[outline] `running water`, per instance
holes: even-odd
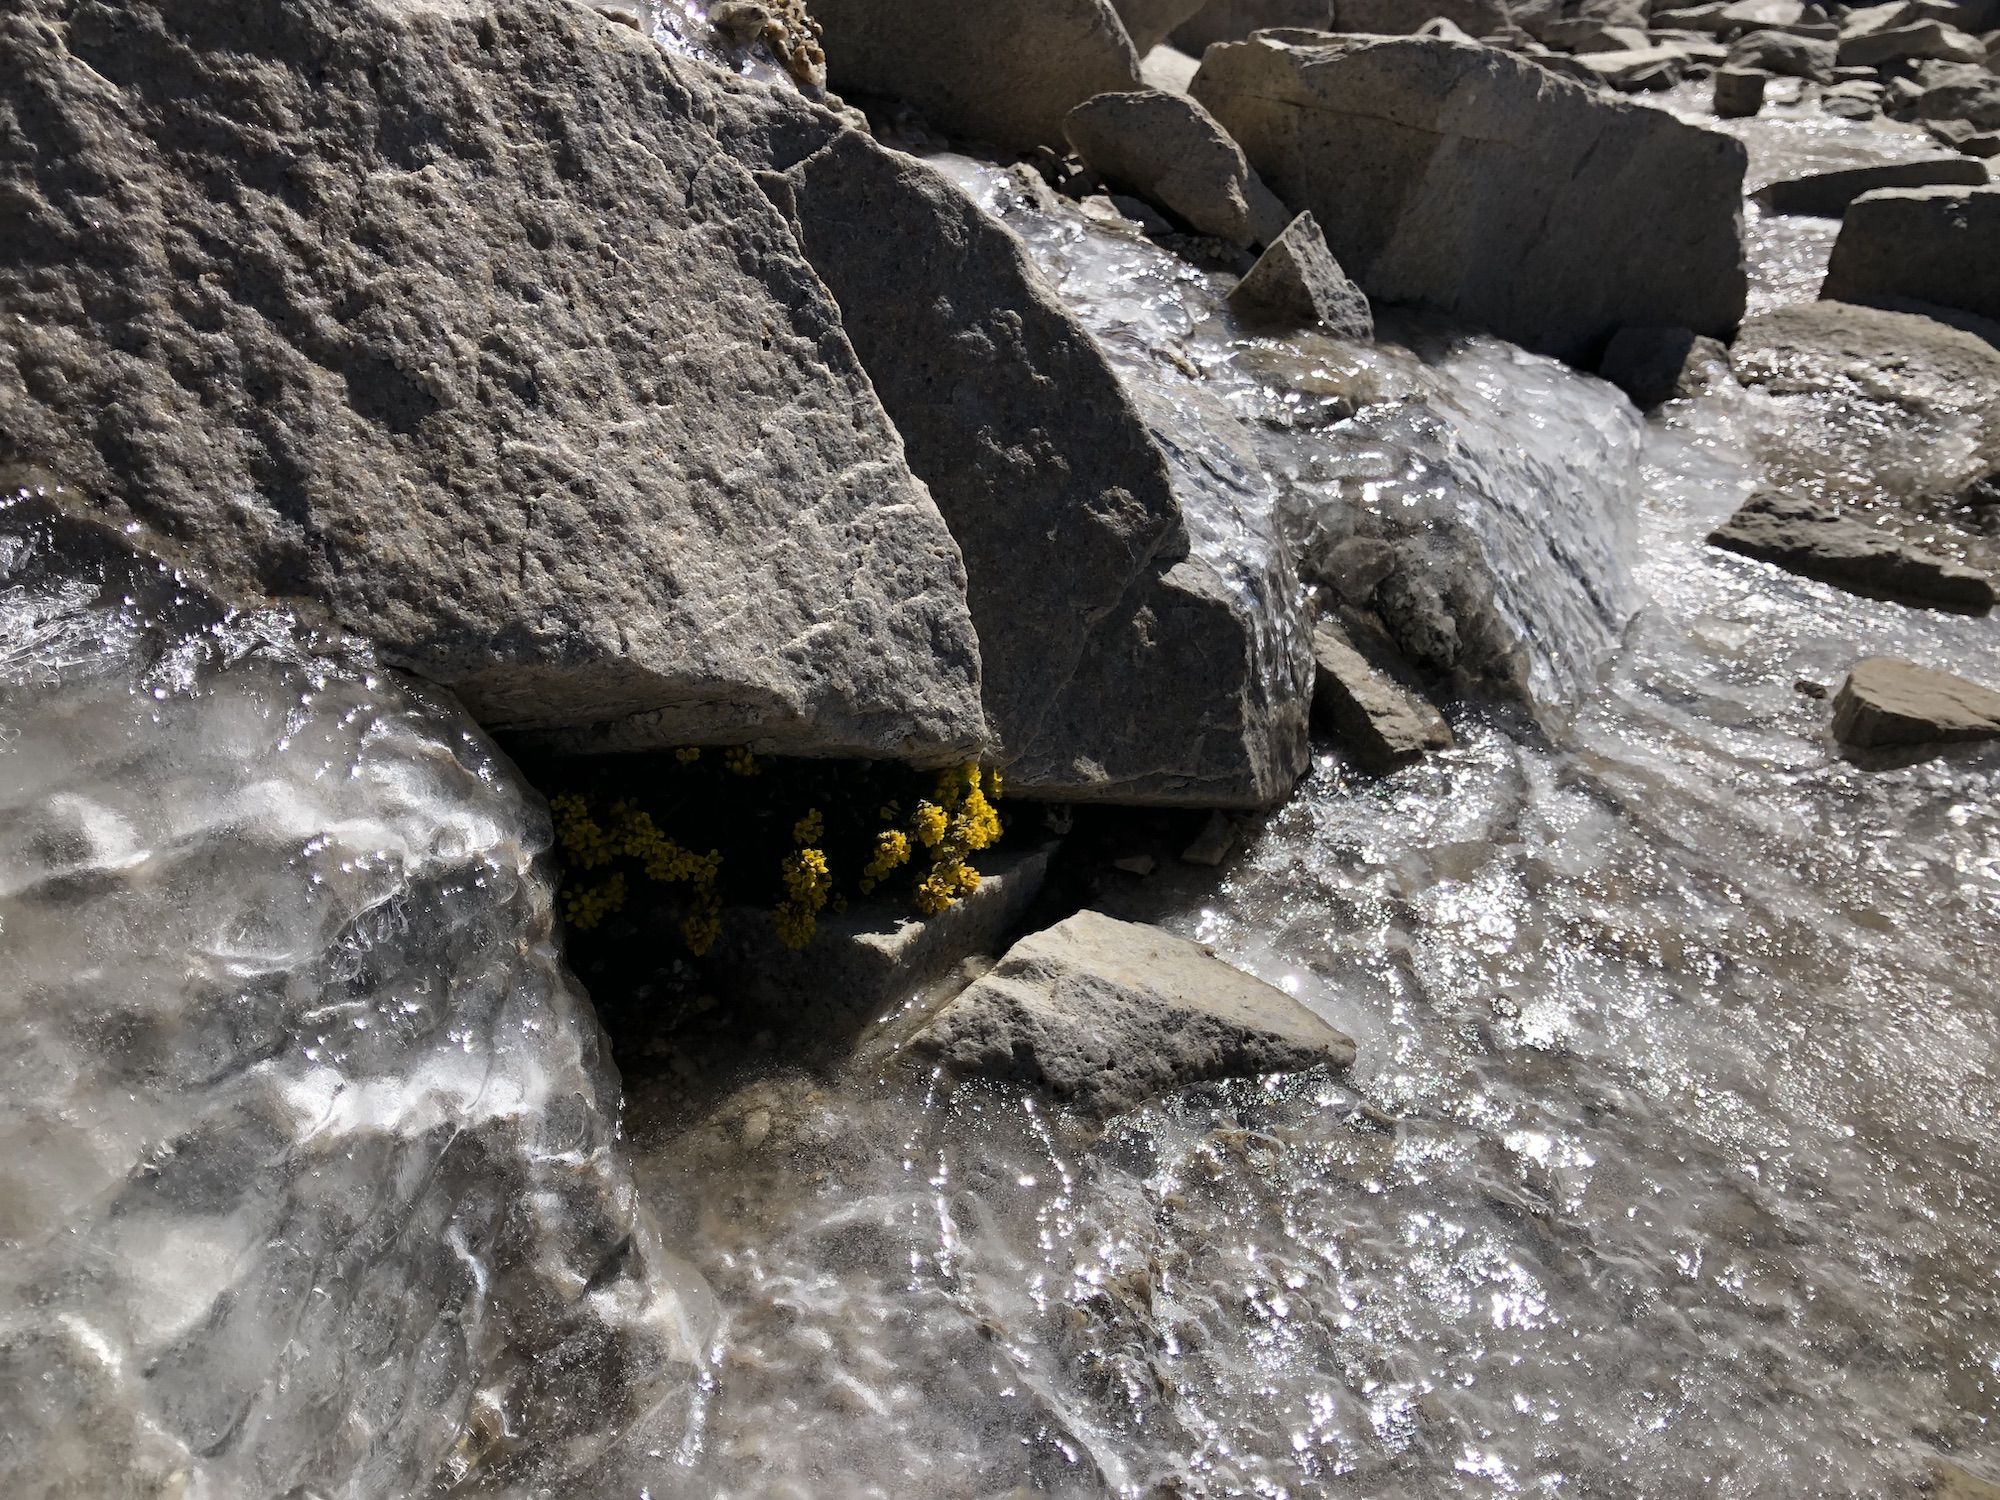
[[[38,993],[115,1011],[149,953],[208,951],[281,1013],[344,983],[348,1008],[324,1018],[328,1065],[367,1079],[382,1054],[424,1058],[426,1087],[379,1096],[379,1117],[307,1116],[314,1057],[263,1057],[254,1032],[215,1038],[216,1075],[177,1085],[158,1160],[108,1159],[84,1276],[63,1243],[4,1221],[39,1360],[90,1382],[89,1429],[25,1450],[42,1386],[18,1378],[0,1460],[56,1454],[94,1495],[141,1461],[158,1494],[185,1493],[196,1463],[160,1436],[200,1414],[262,1493],[348,1466],[351,1493],[405,1493],[433,1465],[453,1492],[721,1500],[803,1497],[1834,1496],[1914,1496],[1931,1455],[2000,1463],[2000,1169],[1995,1169],[2000,749],[1973,750],[1867,771],[1835,752],[1819,697],[1859,654],[1887,651],[2000,679],[1993,624],[1864,601],[1706,548],[1703,538],[1754,486],[1773,439],[1838,486],[1972,460],[1965,429],[1865,395],[1803,407],[1730,385],[1643,422],[1603,383],[1495,341],[1397,327],[1405,345],[1254,336],[1229,322],[1214,278],[969,161],[939,162],[1010,224],[1116,361],[1169,452],[1200,555],[1266,608],[1268,669],[1297,671],[1308,587],[1337,592],[1353,542],[1381,543],[1457,634],[1457,749],[1385,778],[1362,778],[1331,751],[1225,871],[1113,875],[1098,904],[1171,927],[1288,990],[1361,1043],[1353,1073],[1196,1088],[1096,1130],[1005,1089],[766,1075],[690,1119],[665,1083],[635,1085],[627,1111],[640,1194],[684,1268],[653,1248],[607,1145],[594,1040],[550,948],[543,821],[456,713],[355,660],[328,660],[281,620],[178,619],[187,602],[2,577],[32,671],[0,683],[35,715],[0,731],[76,811],[8,847],[7,933],[42,919],[33,890],[59,875],[84,881],[157,940],[104,948],[109,984],[36,971]],[[328,1318],[375,1319],[400,1363],[341,1373],[376,1393],[378,1429],[315,1427],[348,1393],[247,1380],[232,1356]],[[235,1089],[275,1120],[306,1119],[311,1173],[288,1176],[189,1123]],[[454,1267],[424,1263],[394,1230],[454,1212],[540,1238],[508,1287],[475,1232]],[[267,1221],[289,1207],[370,1272],[352,1305],[321,1305]],[[179,843],[91,782],[193,780],[211,821]],[[1817,240],[1793,223],[1753,226],[1760,299],[1806,295]],[[1896,129],[1779,117],[1752,148],[1901,153]],[[458,1190],[444,1086],[481,1061],[483,1152]],[[539,1321],[580,1288],[618,1340]],[[172,1256],[141,1256],[124,1230],[141,1211],[173,1219]],[[47,1159],[46,1121],[5,1119],[14,1165]],[[287,806],[340,833],[322,849],[285,842]],[[96,1027],[127,1055],[152,1033],[122,1012]],[[454,1436],[411,1416],[471,1403],[477,1420]],[[332,1185],[372,1206],[351,1240]],[[167,963],[160,996],[206,994]],[[221,936],[156,939],[204,916]]]
[[[1011,1093],[970,1085],[915,1101],[867,1084],[764,1080],[686,1131],[641,1094],[641,1185],[715,1284],[728,1318],[705,1426],[691,1445],[633,1443],[601,1480],[608,1492],[665,1496],[1694,1496],[1914,1496],[1934,1454],[1992,1465],[2000,1356],[2000,1176],[1989,1152],[2000,1104],[1998,750],[1973,750],[1872,772],[1837,754],[1820,697],[1859,655],[1883,651],[2000,677],[1993,624],[1866,601],[1711,550],[1705,534],[1752,490],[1773,423],[1833,474],[1888,473],[1955,439],[1862,399],[1801,413],[1755,391],[1673,404],[1646,426],[1600,382],[1486,339],[1377,348],[1245,338],[1215,315],[1215,284],[1139,240],[1056,217],[987,168],[945,164],[1010,224],[1120,364],[1176,453],[1255,452],[1197,535],[1288,538],[1306,568],[1360,527],[1409,540],[1445,583],[1469,570],[1492,607],[1486,637],[1515,651],[1536,725],[1499,700],[1454,709],[1460,748],[1385,779],[1360,778],[1332,753],[1219,882],[1187,869],[1121,881],[1098,904],[1179,930],[1292,993],[1361,1042],[1353,1075],[1199,1088],[1092,1133]],[[1760,300],[1771,306],[1811,286],[1822,249],[1792,222],[1754,229]],[[1758,151],[1805,140],[1830,165],[1905,151],[1899,129],[1780,119]]]

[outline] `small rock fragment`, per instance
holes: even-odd
[[[2000,692],[1958,676],[1894,658],[1875,657],[1857,662],[1835,700],[1833,727],[1838,740],[1856,749],[2000,739]]]
[[[1237,830],[1234,822],[1221,812],[1213,812],[1197,837],[1179,855],[1182,862],[1203,867],[1219,867],[1234,848],[1237,840]]]
[[[1977,614],[1988,612],[1995,600],[1994,586],[1984,575],[1914,547],[1807,499],[1767,492],[1756,495],[1708,539],[1712,545],[1771,563],[1791,572],[1856,592],[1917,606]]]
[[[1284,992],[1221,962],[1195,944],[1159,930],[1086,911],[1016,944],[994,969],[940,1010],[909,1043],[911,1056],[955,1073],[1025,1082],[1097,1119],[1112,1117],[1166,1091],[1200,1081],[1350,1065],[1355,1043]]]
[[[1317,670],[1313,700],[1314,719],[1346,748],[1365,769],[1382,774],[1435,749],[1449,748],[1454,742],[1449,726],[1432,705],[1371,665],[1352,644],[1338,624],[1325,620],[1314,630],[1313,649]]]
[[[1368,298],[1349,280],[1333,257],[1312,214],[1301,212],[1277,238],[1227,298],[1230,306],[1248,319],[1295,325],[1323,324],[1334,335],[1359,341],[1372,341],[1375,332]]]
[[[1717,117],[1729,119],[1755,116],[1762,109],[1768,75],[1762,71],[1726,67],[1716,70],[1713,79],[1712,106]]]

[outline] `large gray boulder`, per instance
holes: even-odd
[[[954,1073],[1029,1083],[1091,1117],[1111,1117],[1171,1089],[1195,1082],[1351,1064],[1355,1044],[1282,991],[1222,963],[1198,945],[1156,929],[1086,911],[1017,943],[993,970],[944,1007],[910,1043],[911,1055]]]
[[[1202,9],[1205,0],[1112,0],[1112,4],[1141,58],[1165,41],[1171,32]]]
[[[1064,134],[1085,163],[1102,177],[1175,214],[1195,230],[1243,246],[1269,244],[1290,223],[1291,215],[1249,166],[1240,148],[1205,109],[1184,94],[1144,90],[1099,95],[1069,112]]]
[[[911,467],[926,481],[964,551],[973,619],[980,632],[993,758],[1007,765],[1013,790],[1049,799],[1264,807],[1282,798],[1304,765],[1304,707],[1274,697],[1257,652],[1258,619],[1210,566],[1193,557],[1164,456],[1098,343],[1051,297],[1017,239],[932,169],[750,83],[723,90],[716,126],[731,152],[762,167],[765,184],[794,220],[800,244],[839,303],[878,393],[902,433]]]
[[[1341,266],[1377,301],[1420,303],[1571,361],[1591,361],[1618,325],[1661,325],[1727,337],[1743,314],[1746,291],[1739,201],[1746,157],[1742,144],[1648,108],[1614,100],[1498,49],[1442,40],[1266,36],[1210,49],[1192,90],[1240,143],[1253,164],[1288,204],[1315,213]]]
[[[145,528],[231,596],[291,598],[378,642],[387,660],[452,687],[488,727],[550,731],[597,724],[606,747],[744,739],[784,752],[963,759],[984,742],[978,660],[960,556],[842,331],[839,310],[781,216],[709,126],[712,74],[579,5],[503,0],[275,0],[220,26],[203,8],[155,0],[108,8],[25,0],[0,16],[0,83],[10,141],[0,165],[0,458],[39,461],[77,485],[98,515]]]
[[[822,25],[830,84],[838,91],[904,100],[918,108],[932,125],[950,134],[1010,147],[1063,146],[1062,121],[1072,107],[1099,93],[1134,90],[1141,86],[1137,51],[1107,0],[812,0],[811,13]]]
[[[1846,211],[1821,290],[1822,298],[1861,303],[1918,302],[2000,320],[2000,186],[1878,190],[1857,198]]]

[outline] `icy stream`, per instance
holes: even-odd
[[[1062,222],[990,168],[943,163],[1011,223],[1138,387],[1182,468],[1227,480],[1196,541],[1254,568],[1274,530],[1329,587],[1334,551],[1357,530],[1391,540],[1479,644],[1470,675],[1502,689],[1454,710],[1460,749],[1383,781],[1357,777],[1331,753],[1220,882],[1183,870],[1106,888],[1100,905],[1163,922],[1295,993],[1362,1042],[1353,1076],[1205,1089],[1124,1120],[1101,1139],[1014,1097],[969,1087],[925,1100],[780,1078],[749,1089],[697,1131],[641,1133],[643,1189],[689,1236],[729,1316],[698,1445],[629,1445],[603,1482],[650,1496],[1841,1496],[1916,1495],[1933,1455],[1993,1466],[2000,1401],[2000,1172],[1990,1147],[2000,1106],[2000,827],[1995,750],[1868,772],[1838,755],[1803,680],[1832,686],[1858,654],[1887,651],[2000,678],[1995,625],[1866,602],[1707,549],[1704,535],[1748,493],[1767,434],[1818,443],[1829,475],[1895,478],[1955,439],[1862,401],[1829,413],[1731,389],[1641,423],[1607,386],[1489,340],[1411,339],[1424,353],[1242,338],[1213,317],[1215,285],[1136,238]],[[1779,116],[1755,142],[1763,172],[1903,152],[1898,132]],[[1817,224],[1752,225],[1764,306],[1814,283]]]
[[[0,1006],[9,1025],[0,1199],[0,1491],[55,1471],[69,1494],[205,1497],[487,1493],[638,1500],[996,1500],[1000,1497],[1913,1497],[1934,1454],[2000,1473],[2000,748],[1865,770],[1836,753],[1818,697],[1861,653],[1892,652],[2000,681],[2000,625],[1864,601],[1706,548],[1702,538],[1751,489],[1761,440],[1791,422],[1833,475],[1891,476],[1973,453],[1962,437],[1863,403],[1827,419],[1733,388],[1642,421],[1610,386],[1494,341],[1393,324],[1402,345],[1250,337],[1219,314],[1214,279],[1143,241],[1051,209],[990,166],[938,162],[1009,223],[1119,364],[1169,451],[1199,552],[1270,608],[1269,670],[1297,670],[1307,598],[1386,558],[1409,605],[1402,631],[1456,677],[1459,748],[1383,780],[1359,776],[1332,751],[1226,869],[1109,877],[1100,905],[1165,924],[1289,990],[1360,1041],[1354,1073],[1190,1090],[1094,1133],[1009,1091],[765,1077],[691,1123],[656,1083],[627,1102],[637,1202],[613,1140],[599,1039],[554,951],[543,815],[457,711],[276,619],[226,617],[159,579],[50,580],[19,535],[0,554],[0,756],[11,768],[0,849]],[[1893,129],[1778,118],[1753,140],[1760,170],[1906,149]],[[1819,226],[1752,222],[1762,306],[1810,293]],[[367,1358],[333,1371],[290,1355],[357,1326]],[[71,1132],[63,1079],[127,1103]],[[211,1018],[192,1048],[165,1046],[189,1014]]]

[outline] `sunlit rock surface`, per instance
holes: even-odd
[[[479,1486],[519,1457],[558,1466],[580,1459],[635,1409],[671,1428],[705,1336],[699,1283],[676,1290],[618,1151],[617,1089],[594,1017],[553,941],[546,813],[458,707],[352,655],[322,655],[284,616],[224,616],[156,564],[126,564],[85,530],[29,523],[16,505],[0,516],[0,1492],[12,1496],[390,1497],[422,1493],[435,1476]]]

